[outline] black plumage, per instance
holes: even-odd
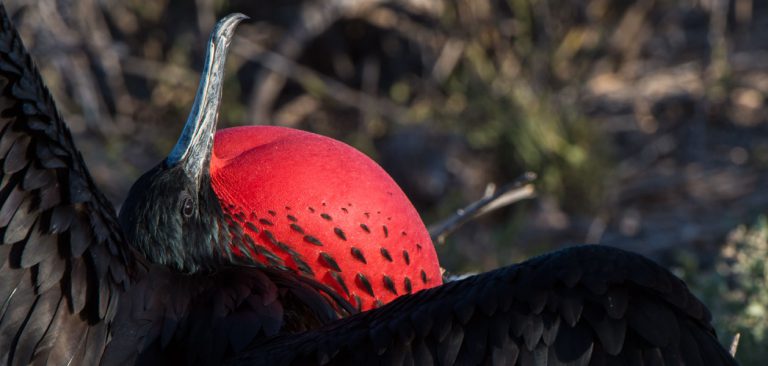
[[[643,257],[615,249],[592,246],[571,248],[401,298],[378,309],[359,314],[325,286],[284,269],[278,258],[271,261],[273,268],[251,267],[230,255],[229,242],[253,247],[254,242],[222,212],[208,182],[205,153],[210,154],[210,140],[190,151],[177,151],[136,183],[119,221],[112,207],[95,186],[52,100],[1,5],[0,8],[0,215],[0,364],[113,365],[138,364],[219,364],[225,361],[235,365],[286,364],[431,364],[606,365],[611,364],[676,365],[731,365],[735,362],[717,342],[707,310],[674,275]],[[229,16],[223,29],[232,30],[239,16]],[[195,139],[184,142],[187,130],[177,146],[189,148]],[[351,247],[356,258],[365,264],[364,254]],[[326,258],[328,266],[338,267],[334,260]],[[410,278],[405,283],[410,294]]]
[[[2,262],[0,281],[0,364],[27,364],[33,362],[65,364],[69,361],[79,364],[98,359],[108,339],[108,319],[116,310],[118,296],[130,283],[129,277],[115,278],[97,278],[96,263],[135,269],[136,264],[125,245],[117,245],[115,254],[103,249],[123,240],[108,201],[96,190],[66,128],[40,78],[3,9],[0,19],[0,133],[0,153],[2,164],[0,223]],[[94,237],[90,228],[96,223],[114,223],[103,238]],[[80,176],[80,188],[94,193],[77,194],[69,184],[74,176]]]
[[[684,283],[656,264],[638,255],[603,246],[579,246],[541,256],[517,265],[500,269],[399,298],[384,307],[348,317],[329,325],[297,335],[280,336],[252,344],[247,352],[230,361],[230,365],[313,364],[367,364],[397,358],[396,364],[420,364],[431,363],[453,365],[477,364],[526,365],[615,365],[619,364],[674,365],[734,365],[735,361],[720,345],[710,324],[711,316],[704,306],[688,291]]]

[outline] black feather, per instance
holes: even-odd
[[[30,136],[22,136],[16,140],[6,156],[3,163],[3,170],[5,174],[13,174],[23,169],[28,164],[27,155],[27,151],[30,141]]]
[[[27,317],[26,321],[16,342],[18,345],[14,352],[14,364],[23,365],[31,363],[32,357],[38,342],[53,321],[53,317],[56,313],[56,309],[61,300],[61,294],[59,289],[55,289],[43,293],[37,299],[34,307]]]
[[[464,332],[460,324],[454,322],[454,325],[443,340],[437,347],[437,363],[443,365],[454,365],[457,358],[462,344],[464,340]]]
[[[28,199],[27,198],[17,210],[7,227],[3,237],[3,242],[7,244],[17,243],[26,238],[32,226],[39,216],[36,212],[32,212],[31,206],[33,201]]]
[[[591,330],[587,327],[585,322],[580,322],[574,327],[563,325],[560,326],[560,332],[555,342],[554,353],[557,360],[564,363],[587,364],[591,357],[592,351],[594,348],[594,338]]]
[[[57,284],[62,280],[66,265],[66,264],[62,259],[57,256],[51,256],[38,264],[36,281],[37,285],[36,291],[39,293],[46,291],[51,287]]]
[[[85,307],[87,296],[87,288],[88,284],[87,275],[87,269],[84,261],[79,258],[74,258],[69,261],[69,265],[67,269],[69,275],[67,281],[69,286],[66,294],[70,307],[72,313],[79,313]]]
[[[23,136],[23,135],[10,129],[12,127],[8,123],[9,119],[3,119],[2,121],[6,123],[3,127],[3,134],[1,139],[0,137],[0,157],[3,157],[4,160],[6,157],[11,148],[14,144],[17,139]]]
[[[17,340],[29,315],[36,305],[35,294],[29,287],[21,289],[15,289],[3,310],[2,317],[0,321],[0,352],[0,361],[4,364],[11,364],[7,360],[13,360],[15,352],[18,346]]]
[[[41,220],[38,220],[35,224],[30,233],[29,237],[24,246],[21,258],[21,266],[24,268],[28,268],[40,262],[58,254],[57,241],[57,237],[44,233],[41,227]]]
[[[625,318],[617,319],[607,316],[596,307],[592,306],[585,311],[585,317],[599,340],[602,346],[608,354],[614,356],[619,354],[624,347],[627,326]]]
[[[29,191],[53,184],[55,178],[53,173],[48,170],[40,169],[36,168],[32,165],[30,165],[26,172],[21,186],[25,191]]]
[[[0,227],[6,227],[18,209],[25,197],[26,192],[22,190],[19,186],[14,186],[8,195],[2,203],[2,208],[0,208]]]
[[[68,230],[73,219],[75,215],[70,205],[66,205],[64,206],[58,206],[51,210],[49,230],[51,234],[59,234],[63,233]]]
[[[90,244],[93,239],[92,235],[92,231],[87,221],[81,218],[73,219],[76,220],[76,225],[71,226],[69,233],[70,255],[75,258],[81,257]]]

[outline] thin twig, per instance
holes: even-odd
[[[736,333],[734,336],[730,346],[729,352],[732,357],[735,357],[737,350],[740,338],[740,333]]]
[[[493,188],[485,194],[483,198],[459,210],[452,216],[440,222],[429,227],[429,233],[434,243],[444,243],[447,236],[467,222],[475,218],[510,204],[526,199],[531,198],[535,196],[535,190],[531,182],[536,179],[536,174],[532,172],[527,172],[514,181],[497,190]]]

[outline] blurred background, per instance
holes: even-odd
[[[768,222],[763,216],[768,208],[768,122],[766,118],[768,87],[768,2],[756,0],[593,0],[571,1],[539,0],[194,0],[6,0],[6,4],[55,97],[98,184],[118,207],[135,178],[165,157],[176,140],[194,97],[208,34],[219,17],[240,11],[253,19],[238,29],[227,67],[221,127],[249,124],[271,124],[300,128],[343,140],[377,160],[399,182],[429,225],[482,196],[488,184],[505,184],[528,170],[538,173],[537,198],[512,205],[466,225],[437,247],[444,267],[454,272],[484,271],[574,243],[602,243],[642,253],[673,269],[711,307],[724,345],[738,332],[743,336],[736,356],[746,365],[764,364],[768,357]]]

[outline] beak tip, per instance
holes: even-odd
[[[219,29],[224,29],[228,30],[233,31],[235,26],[241,22],[245,20],[249,20],[251,18],[245,14],[239,13],[233,13],[226,16],[219,21],[217,27]]]
[[[250,17],[242,13],[234,13],[230,15],[238,19],[238,21],[243,21],[252,19]]]

